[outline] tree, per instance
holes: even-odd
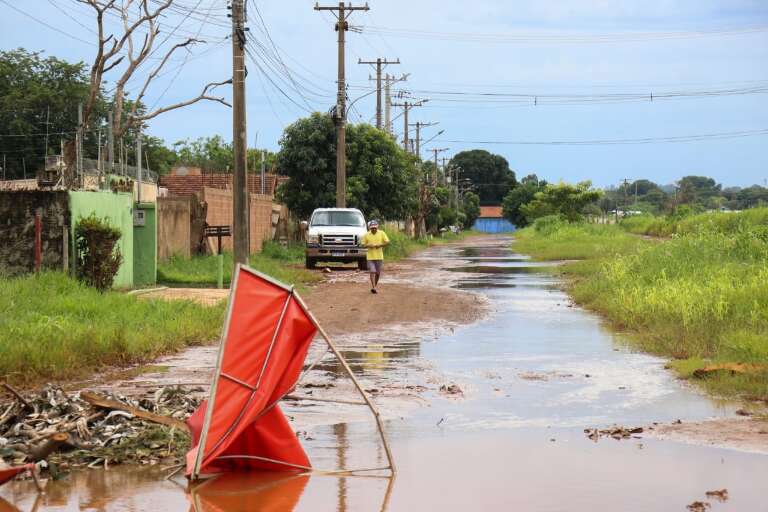
[[[480,215],[480,200],[478,195],[472,192],[468,192],[464,194],[462,208],[465,218],[463,226],[466,228],[471,228],[474,224],[476,220]]]
[[[203,100],[218,102],[230,106],[223,98],[209,95],[212,90],[231,81],[212,82],[205,85],[198,96],[181,102],[144,111],[139,108],[154,79],[159,75],[169,60],[177,51],[204,42],[194,38],[183,39],[169,47],[164,47],[169,38],[156,42],[157,37],[160,33],[160,19],[172,6],[175,0],[157,0],[153,2],[156,6],[150,7],[150,0],[77,0],[93,8],[95,15],[97,37],[96,46],[97,50],[90,71],[90,88],[83,115],[84,127],[88,127],[97,104],[104,76],[124,64],[114,82],[114,109],[113,132],[116,138],[121,137],[128,128],[135,127],[163,113],[188,106]],[[156,65],[148,71],[131,105],[126,105],[127,96],[125,90],[128,81],[134,79],[139,71],[146,66],[153,54],[157,54]],[[104,17],[109,13],[116,13],[122,21],[122,33],[105,35]],[[142,44],[135,44],[134,36],[140,36]]]
[[[460,175],[462,179],[468,178],[479,195],[481,205],[499,205],[510,190],[516,186],[515,173],[511,170],[507,161],[504,157],[482,150],[461,151],[450,160],[450,167],[460,167]]]
[[[352,207],[360,208],[366,214],[374,213],[384,219],[401,219],[416,208],[418,182],[414,159],[405,153],[387,134],[368,125],[349,125],[347,132],[347,202]],[[281,189],[280,195],[289,207],[301,217],[307,218],[315,208],[334,205],[336,176],[335,157],[335,128],[332,118],[326,114],[314,113],[310,117],[300,119],[286,128],[280,141],[281,148],[276,160],[279,170],[291,178]]]
[[[544,189],[547,183],[543,180],[539,181],[538,177],[534,174],[527,176],[521,180],[520,184],[509,192],[504,198],[502,204],[504,217],[517,227],[526,227],[529,223],[525,215],[521,212],[521,207],[533,201],[536,194]]]
[[[23,177],[25,167],[27,177],[34,177],[34,173],[43,166],[46,153],[46,132],[51,134],[47,139],[48,154],[59,153],[60,141],[72,138],[77,126],[77,105],[88,98],[89,88],[85,63],[72,64],[54,57],[44,58],[40,52],[30,52],[23,49],[0,52],[0,152],[6,156],[5,176],[10,179]],[[84,140],[84,149],[87,154],[95,154],[97,134],[88,133]],[[94,108],[97,112],[104,112],[103,100],[99,93]]]
[[[538,218],[549,215],[561,215],[567,220],[573,222],[581,220],[583,216],[583,211],[586,206],[600,199],[602,192],[591,188],[591,182],[586,181],[573,185],[562,182],[555,185],[547,184],[542,191],[536,193],[533,200],[519,208],[529,224]]]
[[[716,183],[714,179],[702,176],[684,176],[678,183],[679,188],[678,195],[678,203],[706,205],[708,199],[720,195],[722,189],[721,185]]]

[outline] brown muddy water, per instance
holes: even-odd
[[[593,315],[574,306],[540,265],[510,251],[508,239],[494,238],[470,248],[440,247],[425,252],[419,258],[443,268],[444,284],[486,295],[493,312],[480,322],[466,327],[438,329],[425,336],[424,330],[382,328],[381,332],[343,340],[351,365],[382,408],[398,469],[398,478],[313,476],[266,474],[233,475],[209,481],[187,492],[183,478],[165,482],[163,468],[125,467],[76,473],[50,484],[46,495],[36,499],[29,482],[15,482],[1,490],[0,510],[113,511],[408,511],[412,510],[683,511],[693,501],[707,501],[705,491],[728,488],[729,498],[725,503],[710,499],[711,511],[768,511],[768,455],[643,438],[589,440],[582,429],[614,425],[643,426],[680,419],[684,421],[733,416],[736,405],[712,400],[673,378],[661,359],[632,351]],[[334,404],[307,406],[287,402],[284,408],[293,419],[316,469],[376,467],[386,464],[371,418],[359,408]],[[319,365],[305,391],[318,396],[345,396],[336,365],[329,360]],[[455,383],[462,392],[447,394],[440,387]]]

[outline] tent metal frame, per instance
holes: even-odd
[[[345,470],[321,470],[264,457],[240,455],[228,455],[221,458],[258,460],[303,470],[309,472],[330,475],[353,475],[360,472],[389,471],[393,478],[396,474],[396,468],[379,411],[357,379],[346,360],[296,291],[293,286],[288,286],[270,277],[247,266],[237,264],[228,303],[225,323],[222,330],[218,355],[202,430],[194,465],[190,480],[194,481],[216,475],[204,475],[200,473],[204,457],[204,450],[212,418],[216,392],[220,378],[227,379],[251,390],[251,395],[238,416],[225,434],[213,448],[218,447],[234,429],[242,418],[259,388],[263,376],[267,368],[274,345],[279,335],[288,306],[293,297],[303,310],[327,345],[326,349],[318,360],[312,364],[301,374],[292,388],[276,400],[266,406],[256,420],[284,399],[332,402],[367,406],[374,417],[382,444],[388,460],[388,466],[379,468],[368,468]],[[242,270],[268,282],[287,292],[286,300],[277,324],[256,385],[252,386],[221,371],[230,324],[232,319],[233,303]],[[361,396],[364,401],[358,402],[316,398],[291,395],[297,385],[327,353],[329,349],[335,356]]]

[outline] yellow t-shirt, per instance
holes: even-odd
[[[363,236],[361,242],[364,247],[372,246],[380,246],[386,243],[389,243],[389,238],[383,230],[379,229],[375,235],[369,231]],[[384,253],[383,248],[368,248],[367,253],[367,260],[384,260]]]

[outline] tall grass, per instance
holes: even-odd
[[[147,361],[190,344],[212,341],[219,336],[224,306],[206,307],[185,301],[146,300],[116,292],[100,293],[60,273],[49,273],[0,280],[0,374],[15,382],[28,383],[46,379],[61,379],[77,377],[106,365],[122,365]]]
[[[294,244],[284,247],[274,242],[267,242],[260,253],[251,255],[249,262],[251,267],[276,279],[289,284],[294,284],[299,287],[322,279],[319,274],[303,269],[304,261],[304,246]],[[158,280],[163,283],[192,286],[215,286],[217,281],[218,261],[217,256],[196,256],[191,259],[175,256],[168,260],[158,265]],[[223,270],[225,286],[230,284],[234,266],[232,252],[223,252]]]
[[[768,398],[768,226],[761,224],[764,213],[746,212],[742,214],[710,214],[690,217],[675,224],[676,236],[663,242],[647,241],[624,233],[616,226],[601,227],[564,225],[549,233],[528,229],[516,246],[516,250],[547,258],[586,257],[585,263],[565,267],[566,272],[578,277],[570,282],[570,292],[576,301],[603,314],[619,327],[634,334],[633,339],[644,349],[685,361],[675,364],[685,376],[712,362],[730,362],[749,363],[763,369],[746,375],[722,375],[706,382],[712,388],[724,393],[741,393]]]
[[[664,237],[675,235],[684,235],[704,232],[733,233],[748,231],[758,228],[768,226],[768,208],[755,208],[739,212],[709,212],[695,215],[680,217],[674,215],[658,217],[647,215],[636,216],[623,219],[620,224],[626,231],[633,233]]]

